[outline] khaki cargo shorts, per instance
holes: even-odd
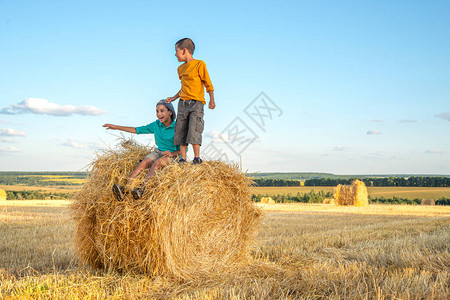
[[[204,129],[204,123],[203,119],[204,113],[204,105],[202,102],[195,100],[183,100],[179,99],[178,108],[176,123],[175,128],[174,145],[181,145],[196,144],[201,145],[202,141],[202,133]]]

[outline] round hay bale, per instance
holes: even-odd
[[[323,200],[323,204],[331,204],[335,205],[336,203],[335,204],[335,199],[333,198],[326,198]]]
[[[0,201],[5,200],[7,200],[7,194],[5,190],[1,189],[0,190]]]
[[[368,194],[367,189],[363,181],[358,180],[354,180],[351,185],[338,185],[335,189],[334,197],[336,205],[345,205],[366,206],[369,204],[368,199]]]
[[[273,199],[273,198],[269,196],[267,197],[261,197],[261,203],[268,203],[272,204],[276,203]]]
[[[237,165],[230,165],[217,161],[205,161],[199,165],[173,163],[156,173],[147,185],[143,197],[136,201],[129,195],[122,201],[118,202],[111,190],[114,183],[125,185],[129,175],[150,150],[130,140],[122,142],[118,149],[106,150],[92,162],[88,178],[80,192],[76,194],[71,205],[76,222],[75,247],[82,262],[96,268],[153,275],[167,275],[187,279],[197,279],[231,272],[248,263],[249,255],[249,247],[254,243],[254,236],[258,227],[261,211],[251,202],[250,179],[240,172]],[[133,186],[139,185],[147,172],[134,179]]]
[[[421,205],[435,205],[435,200],[431,199],[422,199],[421,201]]]

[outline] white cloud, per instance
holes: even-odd
[[[62,144],[64,146],[75,148],[80,148],[78,149],[85,148],[85,145],[72,140],[69,140]]]
[[[381,133],[380,131],[376,130],[370,130],[365,134],[370,135],[380,135]]]
[[[417,123],[418,121],[417,120],[409,119],[403,119],[405,120],[400,120],[401,123]]]
[[[5,120],[0,120],[0,124],[9,124],[9,121]]]
[[[343,146],[335,146],[333,149],[333,151],[347,151],[348,149],[347,147]]]
[[[8,153],[19,152],[20,150],[15,147],[10,146],[8,147],[0,147],[0,152],[4,153]]]
[[[205,136],[213,139],[213,142],[218,143],[226,143],[231,141],[232,140],[228,134],[223,134],[219,132],[215,131],[210,131],[206,133]]]
[[[98,115],[103,114],[106,112],[100,109],[93,106],[85,106],[63,105],[52,103],[45,99],[39,98],[29,98],[19,103],[10,105],[1,109],[0,113],[5,114],[22,114],[27,113],[40,114],[44,114],[56,116],[69,116],[74,114],[85,115]]]
[[[444,153],[443,151],[434,149],[429,150],[425,151],[426,154],[440,154]]]
[[[3,128],[1,129],[0,130],[0,135],[5,136],[24,136],[26,135],[24,131],[20,131],[9,128]]]
[[[434,116],[437,117],[444,119],[448,121],[450,121],[450,112],[446,112],[448,113],[441,113]]]
[[[2,142],[9,143],[15,143],[16,141],[11,138],[7,137],[6,137],[4,139],[3,137],[0,141]]]
[[[375,119],[376,120],[372,120],[372,122],[380,123],[384,121],[383,120]]]

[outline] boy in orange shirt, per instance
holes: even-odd
[[[181,81],[181,89],[175,96],[166,98],[166,104],[180,98],[178,105],[177,120],[175,128],[174,145],[180,145],[181,157],[180,162],[185,162],[188,143],[193,145],[194,157],[193,164],[203,163],[200,157],[200,148],[202,141],[202,134],[204,127],[204,122],[203,120],[205,100],[204,93],[204,87],[209,95],[210,99],[208,107],[211,109],[215,109],[214,91],[206,66],[205,62],[193,58],[195,46],[192,40],[187,37],[178,41],[175,45],[175,55],[179,62],[185,62],[177,68],[178,74]]]

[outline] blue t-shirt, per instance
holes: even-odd
[[[153,133],[155,137],[156,147],[161,151],[168,151],[173,152],[178,151],[180,147],[174,144],[174,140],[175,126],[176,121],[174,120],[171,125],[167,127],[162,123],[158,120],[151,123],[144,126],[136,127],[136,134],[146,134]]]

